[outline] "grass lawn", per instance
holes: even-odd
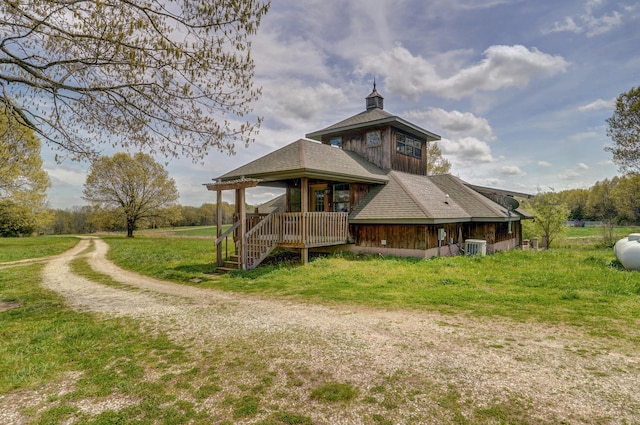
[[[217,226],[193,226],[191,227],[182,227],[158,229],[152,229],[137,231],[136,235],[140,234],[150,236],[156,235],[175,236],[198,236],[215,238],[217,234]],[[223,232],[232,225],[223,225]]]
[[[0,270],[0,304],[17,307],[0,312],[0,396],[21,406],[21,396],[31,390],[47,396],[36,406],[21,411],[34,424],[72,423],[77,424],[212,424],[252,423],[262,425],[313,424],[303,410],[304,403],[324,403],[327,414],[350,403],[361,403],[363,411],[382,407],[382,411],[365,416],[374,424],[391,424],[395,409],[418,396],[437,404],[443,423],[469,424],[519,423],[538,424],[554,422],[535,419],[535,412],[526,400],[496,400],[494,405],[474,407],[464,398],[471,396],[453,384],[442,388],[412,381],[410,375],[379,376],[372,388],[357,388],[345,382],[327,381],[325,376],[290,363],[275,365],[254,342],[227,337],[199,351],[172,341],[163,333],[143,328],[139,322],[74,311],[57,295],[40,287],[42,265],[34,264]],[[212,278],[215,254],[212,240],[199,237],[107,237],[111,258],[127,269],[193,286],[192,278],[201,279],[197,286],[312,303],[354,305],[385,309],[409,309],[564,324],[579,327],[599,336],[607,336],[613,347],[619,339],[640,343],[637,330],[640,317],[640,272],[625,271],[616,262],[611,248],[598,248],[592,245],[536,252],[511,251],[480,257],[450,257],[427,260],[345,254],[317,258],[305,267],[294,264],[272,265]],[[77,238],[27,238],[23,240],[0,239],[1,261],[55,254],[74,246]],[[107,285],[119,285],[105,276],[94,273],[84,258],[77,258],[71,265],[75,273]],[[122,405],[94,416],[80,407],[114,398]],[[270,412],[264,421],[253,419],[264,410]],[[296,400],[296,409],[285,408],[288,400]],[[4,248],[22,253],[9,257]]]
[[[35,388],[45,385],[55,388],[61,380],[74,381],[69,390],[47,399],[44,410],[27,412],[35,424],[58,424],[73,416],[80,419],[75,424],[151,423],[159,417],[181,419],[172,423],[186,423],[199,417],[197,412],[175,397],[176,390],[171,383],[161,379],[151,380],[142,378],[151,374],[160,376],[171,367],[187,367],[187,359],[183,354],[184,348],[171,343],[164,334],[152,335],[143,331],[138,323],[126,320],[102,319],[96,315],[76,312],[66,306],[59,296],[39,287],[42,265],[30,265],[3,270],[0,274],[0,301],[15,303],[21,307],[0,312],[0,394],[6,394],[12,390]],[[80,411],[77,402],[92,398],[97,399],[115,393],[119,394],[124,400],[139,400],[117,412],[109,411],[96,417]]]
[[[123,267],[153,276],[190,284],[195,277],[200,280],[197,286],[326,304],[354,304],[387,309],[413,309],[456,314],[461,313],[489,317],[505,317],[521,321],[531,320],[585,327],[598,334],[624,336],[629,326],[635,327],[640,316],[640,273],[623,270],[616,261],[611,248],[586,247],[553,249],[546,251],[508,251],[482,257],[446,257],[427,260],[341,254],[316,259],[305,267],[294,264],[262,266],[252,271],[240,271],[213,278],[207,275],[214,271],[214,250],[211,241],[198,239],[120,238],[106,238],[111,247],[110,258]]]
[[[28,258],[36,258],[59,254],[73,247],[79,242],[78,238],[70,236],[42,236],[40,237],[10,238],[4,238],[0,237],[0,262],[16,261]]]

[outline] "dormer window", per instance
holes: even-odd
[[[412,156],[418,158],[422,158],[422,144],[420,140],[411,137],[403,134],[399,132],[396,136],[396,151],[406,155]]]

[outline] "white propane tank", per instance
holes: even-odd
[[[640,233],[631,233],[628,237],[618,240],[614,246],[614,252],[616,257],[626,270],[640,270]]]

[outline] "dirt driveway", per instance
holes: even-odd
[[[497,400],[519,398],[531,403],[533,412],[541,421],[576,423],[640,423],[640,355],[634,346],[617,340],[613,347],[610,341],[590,336],[574,328],[514,322],[504,319],[483,319],[408,311],[383,311],[352,307],[328,307],[295,302],[279,301],[179,285],[142,276],[121,269],[106,259],[107,244],[99,239],[84,239],[76,247],[62,255],[51,259],[45,267],[42,285],[61,294],[75,309],[136,318],[167,333],[177,341],[188,341],[194,351],[226,337],[242,337],[273,358],[274,363],[293,361],[304,364],[311,370],[321,370],[333,380],[352,383],[360,389],[371,388],[381,374],[393,375],[400,371],[408,372],[413,378],[404,384],[409,387],[422,378],[437,385],[455,385],[478,406],[489,405]],[[96,247],[89,255],[90,265],[96,270],[126,285],[121,288],[98,284],[73,274],[68,263],[91,244]],[[427,407],[418,400],[402,404],[396,413],[399,419],[426,412]],[[348,414],[326,412],[325,423],[368,423],[356,413]],[[0,397],[0,409],[9,419],[12,406]]]

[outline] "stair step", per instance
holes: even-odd
[[[237,267],[233,268],[225,267],[217,267],[216,270],[216,272],[221,273],[226,273],[237,270],[239,269]]]

